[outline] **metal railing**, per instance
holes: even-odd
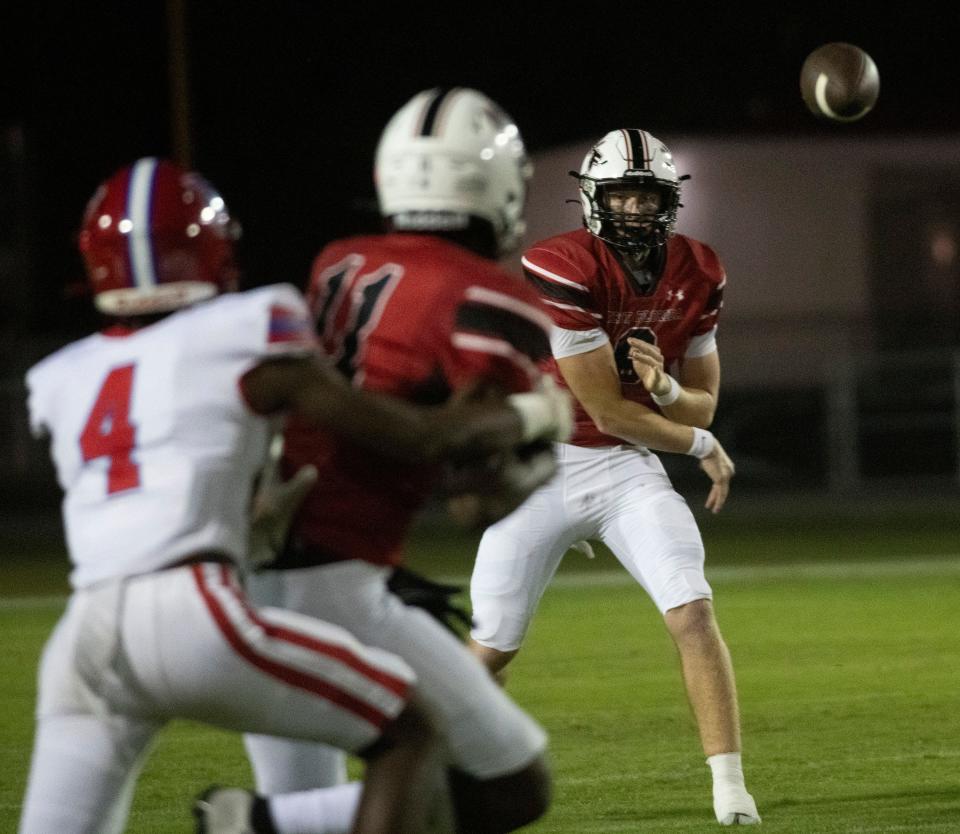
[[[960,487],[960,350],[908,351],[859,356],[849,355],[838,358],[826,376],[826,433],[828,448],[828,486],[834,493],[843,494],[858,490],[870,482],[900,479],[922,487],[924,481],[947,480]]]

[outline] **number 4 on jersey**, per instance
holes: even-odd
[[[108,473],[108,494],[140,487],[139,469],[130,456],[135,445],[135,429],[129,418],[135,364],[113,368],[107,376],[102,386],[80,437],[80,445],[85,463],[104,456],[110,459]]]

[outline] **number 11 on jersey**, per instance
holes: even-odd
[[[136,429],[129,419],[135,364],[113,368],[107,376],[100,390],[80,437],[80,446],[85,463],[101,457],[108,457],[110,461],[108,471],[108,494],[140,487],[139,467],[133,462],[131,455],[136,439]]]

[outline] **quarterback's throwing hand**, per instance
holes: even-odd
[[[718,513],[724,505],[730,490],[730,482],[735,472],[735,466],[718,440],[714,439],[714,446],[711,452],[701,459],[700,465],[703,470],[710,478],[713,483],[705,505],[712,513]]]

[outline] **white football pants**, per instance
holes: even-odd
[[[503,652],[519,649],[542,595],[567,550],[577,541],[595,539],[605,543],[652,599],[661,612],[713,595],[704,575],[704,549],[697,525],[684,499],[673,488],[658,456],[632,446],[588,448],[556,443],[558,473],[509,516],[487,529],[481,540],[471,582],[474,628],[471,636],[478,643]]]
[[[342,629],[293,612],[251,608],[231,567],[205,563],[104,583],[75,592],[45,648],[41,662],[35,742],[20,834],[112,834],[123,830],[135,781],[153,735],[171,718],[193,719],[229,729],[281,735],[330,743],[356,753],[379,739],[383,727],[405,708],[415,677],[407,665],[387,652],[365,647]]]
[[[253,599],[306,613],[323,611],[323,618],[342,626],[367,644],[381,647],[403,658],[417,674],[416,700],[430,713],[453,765],[482,780],[516,772],[533,762],[546,748],[546,733],[503,692],[486,670],[451,633],[422,609],[406,605],[385,587],[389,569],[356,559],[318,567],[264,572],[249,578],[248,589]],[[290,744],[287,740],[247,736],[245,740],[259,791],[284,792],[333,784],[339,773],[339,753],[321,745]]]

